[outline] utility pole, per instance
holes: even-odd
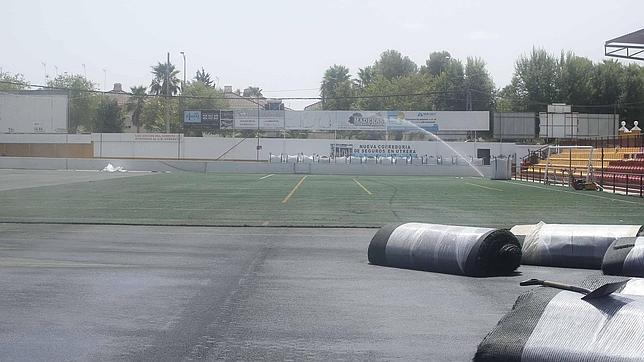
[[[168,51],[167,56],[167,60],[165,72],[165,81],[166,105],[165,109],[166,129],[166,133],[170,133],[170,122],[169,101],[169,75],[170,59],[170,55]]]
[[[183,76],[182,93],[183,91],[183,87],[185,87],[186,81],[186,57],[185,52],[181,51],[180,54],[182,55],[183,59]]]
[[[259,136],[260,130],[260,109],[259,94],[257,94],[256,102],[257,104],[257,130],[256,135],[257,139],[256,154],[256,160],[259,161],[260,145],[260,140]]]
[[[183,81],[181,87],[181,97],[179,100],[180,105],[179,109],[181,117],[183,117],[183,113],[185,112],[184,94],[186,83],[186,56],[184,50],[179,53],[182,55],[183,59]],[[184,133],[185,135],[185,131],[184,129]]]

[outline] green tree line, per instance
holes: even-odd
[[[521,56],[516,60],[511,83],[501,89],[496,88],[484,61],[479,58],[468,58],[464,61],[454,58],[447,51],[433,52],[421,67],[396,50],[387,50],[372,64],[359,69],[354,77],[346,66],[334,64],[323,73],[320,89],[323,109],[332,110],[470,110],[525,111],[532,112],[545,111],[548,103],[566,103],[572,105],[575,111],[593,113],[619,113],[623,119],[630,121],[644,118],[644,68],[638,64],[624,64],[614,60],[606,60],[596,63],[570,52],[562,52],[559,56],[535,47],[529,54]]]

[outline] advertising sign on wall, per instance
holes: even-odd
[[[233,115],[234,125],[236,129],[257,129],[258,127],[263,130],[284,130],[284,111],[274,110],[261,110],[241,109],[239,110],[234,110]]]
[[[376,144],[367,142],[360,142],[358,143],[353,143],[331,144],[331,156],[334,157],[352,156],[359,157],[410,157],[415,158],[419,156],[413,144],[397,143]]]
[[[228,129],[234,128],[239,129],[286,130],[330,131],[403,131],[423,129],[433,133],[444,131],[482,131],[489,130],[489,112],[485,111],[303,111],[251,109],[236,109],[231,111],[205,110],[184,112],[184,123],[188,125],[199,124],[215,128]]]
[[[183,122],[186,123],[193,124],[197,124],[201,123],[201,111],[195,110],[186,110],[188,111],[184,111],[184,118]]]

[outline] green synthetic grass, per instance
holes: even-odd
[[[263,175],[179,173],[160,174],[5,191],[0,191],[0,222],[37,222],[190,225],[317,226],[380,226],[386,223],[408,221],[499,227],[542,221],[553,223],[581,223],[640,224],[644,222],[644,199],[589,191],[575,191],[571,189],[517,181],[495,181],[478,178],[387,176],[334,176],[308,175],[296,191],[291,192],[304,175],[275,175],[262,179]],[[355,182],[354,178],[368,190],[371,195]],[[292,192],[286,203],[282,201]]]

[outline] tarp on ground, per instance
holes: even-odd
[[[644,356],[644,279],[633,279],[620,291],[608,296],[587,301],[580,299],[583,294],[544,287],[538,287],[519,296],[512,309],[484,339],[478,347],[474,361],[555,361],[559,362],[574,361],[630,361],[641,360]],[[608,282],[625,279],[617,277],[593,276],[581,282],[580,286],[590,289],[594,289]]]
[[[514,235],[507,230],[497,229],[420,223],[405,223],[384,226],[375,234],[368,248],[368,259],[371,264],[403,268],[472,276],[481,276],[502,275],[511,273],[519,266],[520,258],[520,244]]]
[[[580,224],[548,224],[541,222],[526,233],[522,247],[522,264],[577,268],[600,269],[604,255],[612,242],[619,238],[637,236],[642,229],[642,225],[602,225]]]
[[[633,238],[621,238],[612,243],[604,256],[602,264],[602,270],[604,274],[611,275],[616,275],[640,277],[644,277],[644,236]]]

